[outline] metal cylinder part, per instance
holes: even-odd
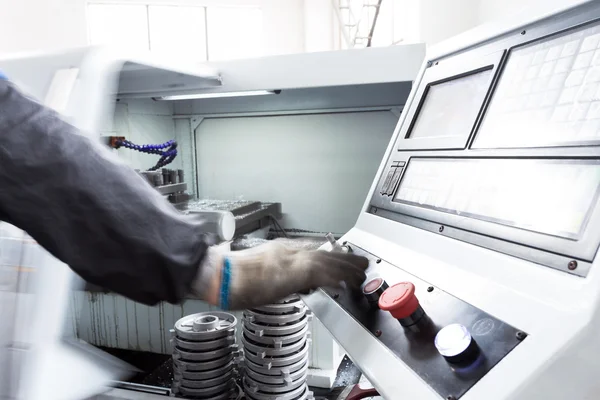
[[[237,345],[235,345],[235,336],[237,320],[234,315],[223,312],[211,311],[190,315],[182,318],[175,323],[172,340],[173,348],[173,378],[172,393],[180,397],[189,397],[207,399],[227,399],[235,392],[236,382],[235,358],[237,354]]]
[[[153,171],[152,174],[153,181],[153,185],[156,187],[162,186],[163,184],[163,176],[161,172]]]
[[[274,304],[267,305],[244,311],[242,343],[244,351],[244,373],[243,386],[244,392],[249,399],[307,399],[312,398],[312,393],[308,391],[307,381],[308,363],[308,354],[310,339],[308,329],[309,316],[307,308],[298,296],[290,296]]]
[[[178,176],[178,183],[184,183],[184,170],[180,169],[177,170]]]
[[[235,216],[230,211],[201,211],[189,210],[187,214],[203,222],[203,231],[217,235],[221,241],[230,241],[235,234],[236,224]]]
[[[169,170],[169,180],[170,184],[174,184],[178,183],[177,178],[178,180],[178,174],[176,170]]]

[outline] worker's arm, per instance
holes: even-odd
[[[83,136],[73,127],[65,122],[54,112],[25,97],[11,84],[5,80],[0,81],[0,217],[24,230],[55,256],[66,263],[86,280],[141,302],[151,304],[161,301],[177,302],[187,293],[208,246],[207,239],[200,224],[184,218],[132,169],[119,161],[98,143]]]
[[[220,254],[211,246],[211,239],[203,233],[202,224],[191,220],[180,214],[133,170],[117,160],[106,148],[82,135],[52,111],[25,97],[9,83],[0,79],[0,218],[24,230],[55,256],[67,264],[84,279],[140,302],[151,304],[161,301],[178,302],[189,294],[227,308],[243,308],[270,302],[296,292],[346,281],[356,288],[364,279],[368,260],[357,256],[295,250],[275,243],[245,252]]]

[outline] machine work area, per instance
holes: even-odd
[[[105,146],[176,208],[175,217],[198,218],[216,243],[211,249],[240,255],[277,241],[288,248],[328,251],[321,256],[368,259],[365,282],[356,290],[348,282],[294,294],[272,303],[231,312],[190,296],[179,304],[142,305],[101,287],[87,284],[19,229],[0,223],[0,250],[13,258],[3,264],[2,308],[13,323],[0,326],[0,399],[35,399],[158,400],[167,398],[209,400],[349,400],[368,399],[411,400],[600,400],[600,261],[596,258],[600,244],[600,1],[577,1],[535,18],[514,18],[504,24],[483,26],[427,49],[421,44],[207,63],[204,69],[185,69],[93,49],[0,60],[0,69],[37,99],[60,111],[69,121]]]

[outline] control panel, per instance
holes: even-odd
[[[326,293],[376,338],[417,374],[444,399],[459,399],[479,380],[527,337],[527,333],[520,330],[420,279],[350,243],[344,243],[345,247],[354,253],[369,258],[368,280],[363,285],[359,293],[343,289],[325,289]]]

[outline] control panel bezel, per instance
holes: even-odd
[[[471,147],[479,126],[500,79],[511,50],[543,39],[559,36],[600,24],[600,6],[591,7],[586,13],[569,11],[562,18],[551,21],[542,21],[523,31],[517,31],[473,49],[469,49],[429,62],[418,87],[428,83],[424,78],[432,71],[442,67],[446,64],[454,66],[464,61],[465,65],[464,72],[471,71],[472,59],[488,60],[491,55],[506,54],[502,59],[485,100],[479,111],[478,117],[468,143],[461,149],[443,149],[444,146],[431,143],[427,148],[409,148],[407,135],[415,117],[414,112],[409,111],[398,129],[394,145],[382,171],[366,212],[375,215],[476,245],[494,250],[579,276],[586,276],[600,246],[600,200],[595,202],[588,218],[587,228],[576,238],[567,238],[525,230],[515,226],[509,226],[462,216],[453,215],[440,211],[394,202],[394,197],[403,176],[398,177],[392,190],[382,190],[387,176],[398,162],[407,165],[412,157],[427,158],[469,158],[550,159],[567,162],[585,159],[600,160],[600,149],[598,143],[578,146],[505,148],[476,149]],[[423,92],[417,91],[407,109],[417,109],[422,100]],[[402,174],[407,170],[405,165]]]
[[[400,137],[405,138],[397,142],[398,150],[449,149],[465,149],[481,117],[479,110],[476,117],[472,122],[470,131],[461,136],[439,137],[411,138],[410,136],[431,87],[438,84],[455,80],[481,72],[488,71],[492,72],[486,81],[487,87],[483,100],[480,106],[480,111],[490,93],[491,87],[506,51],[500,51],[483,57],[471,59],[467,57],[461,57],[450,61],[434,68],[429,68],[425,72],[417,90],[415,98],[420,100],[413,102],[407,111],[407,120],[411,123],[404,124],[400,132]]]

